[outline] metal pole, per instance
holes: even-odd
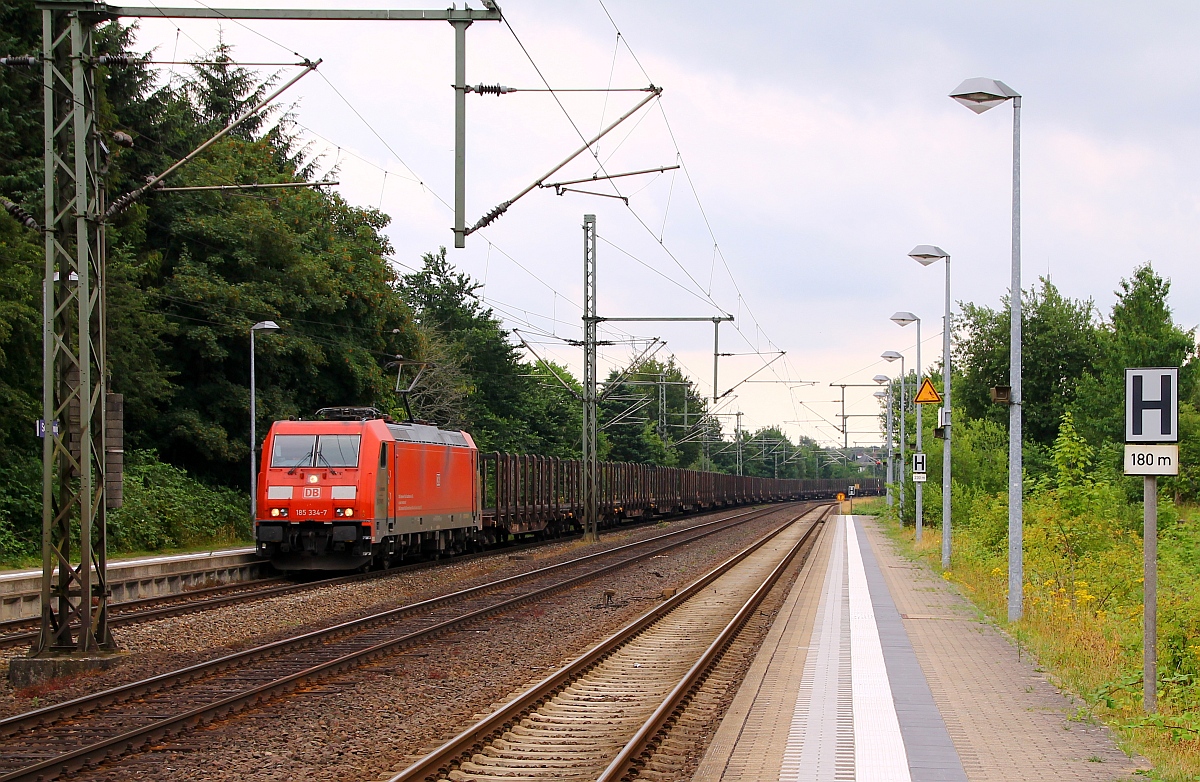
[[[582,472],[583,481],[582,492],[585,539],[592,542],[597,541],[598,513],[597,499],[598,481],[597,438],[597,336],[598,320],[596,316],[596,216],[584,214],[584,346]]]
[[[87,46],[84,42],[85,26],[77,12],[70,16],[72,51],[72,92],[74,99],[82,103],[72,111],[74,128],[75,240],[78,315],[77,320],[79,354],[77,399],[79,407],[79,455],[80,562],[78,572],[81,619],[90,616],[92,591],[92,528],[95,510],[94,497],[95,475],[92,447],[95,397],[92,390],[95,383],[100,387],[100,406],[104,404],[103,381],[92,358],[92,286],[94,282],[91,260],[94,250],[88,217],[92,215],[90,194],[92,167],[88,149],[94,128],[88,113],[94,105],[90,75],[85,73],[84,57],[90,58],[91,24],[86,26]],[[76,647],[81,653],[95,649],[88,622],[80,628],[80,637]],[[102,462],[99,481],[103,487]]]
[[[718,400],[718,367],[719,345],[719,325],[721,321],[716,318],[713,319],[714,329],[714,343],[713,382],[713,399],[714,405]]]
[[[1146,713],[1156,712],[1157,666],[1157,503],[1157,476],[1144,476],[1144,601],[1143,708]]]
[[[660,373],[658,385],[658,434],[665,446],[667,443],[667,426],[666,397],[666,382],[664,373]]]
[[[471,24],[471,20],[451,20],[455,33],[455,133],[454,212],[454,248],[465,248],[465,160],[466,126],[465,110],[466,104],[466,30]]]
[[[735,433],[736,455],[736,461],[737,475],[741,476],[743,473],[743,458],[741,434],[741,423],[743,412],[736,412],[736,428]]]
[[[1020,122],[1021,96],[1013,97],[1013,150],[1012,261],[1010,293],[1010,374],[1011,400],[1009,420],[1009,532],[1008,617],[1013,623],[1023,617],[1023,484],[1022,449],[1023,436],[1022,405],[1022,306],[1020,228]],[[949,463],[949,430],[947,429],[946,462]],[[947,522],[950,513],[945,510]]]
[[[944,570],[949,569],[951,564],[951,476],[951,442],[952,438],[951,387],[951,334],[952,330],[951,315],[951,273],[950,256],[944,259],[946,276],[945,281],[945,309],[943,335],[943,382],[944,388],[943,399],[944,409],[942,425],[944,433],[943,448],[942,501],[943,508],[942,519],[942,566]]]
[[[841,388],[841,416],[844,442],[843,449],[848,448],[848,418],[845,412],[845,387],[844,384]]]
[[[923,483],[915,483],[915,541],[918,545],[922,542],[923,524]],[[916,360],[917,370],[916,382],[919,387],[923,377],[923,366],[921,358],[921,318],[916,319]],[[916,405],[916,452],[921,454],[923,437],[922,414],[924,405]]]
[[[42,8],[43,96],[44,109],[45,255],[43,301],[43,413],[45,424],[43,451],[43,556],[41,629],[30,653],[71,652],[87,654],[113,645],[107,626],[106,543],[106,407],[108,399],[104,349],[103,237],[98,220],[102,205],[99,183],[103,175],[97,164],[100,148],[95,126],[93,27],[99,16],[69,3]],[[78,556],[71,554],[74,540],[79,542]]]
[[[893,401],[891,385],[889,382],[887,401],[887,434],[888,438],[886,484],[887,503],[890,508],[894,505],[894,500],[892,492],[893,475],[894,445],[894,420]]]
[[[65,614],[60,606],[56,612],[53,601],[59,590],[52,590],[55,569],[60,557],[69,558],[70,536],[54,536],[58,522],[54,504],[55,461],[60,458],[55,446],[61,446],[57,431],[56,391],[58,386],[57,357],[58,352],[56,303],[59,286],[55,276],[57,255],[54,227],[57,223],[56,152],[56,108],[54,46],[54,11],[47,9],[42,11],[43,33],[44,163],[44,261],[42,337],[43,341],[43,400],[44,430],[43,449],[42,533],[43,573],[41,587],[42,626],[35,651],[45,651],[57,641],[57,618]],[[56,542],[62,547],[56,551]]]
[[[898,476],[901,521],[905,504],[906,450],[906,392],[907,378],[904,358],[901,354],[900,401],[899,448],[900,452]]]
[[[250,449],[250,517],[252,525],[256,518],[257,480],[256,453],[256,387],[255,364],[255,330],[252,326],[250,330]]]

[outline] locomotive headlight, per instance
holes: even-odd
[[[353,515],[353,508],[344,508],[343,511],[343,515],[348,517]]]
[[[269,514],[273,517],[278,517],[280,514],[280,509],[278,508],[272,508]]]
[[[308,483],[315,484],[319,481],[319,477],[314,474],[310,474],[307,478]]]

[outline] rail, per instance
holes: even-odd
[[[569,685],[610,655],[698,595],[708,586],[801,518],[802,514],[785,523],[695,581],[691,585],[526,691],[510,702],[390,778],[389,782],[411,782],[445,779],[463,759],[484,749],[484,744],[498,734],[513,727],[526,714]],[[749,616],[797,553],[810,539],[831,508],[827,508],[814,522],[691,668],[683,679],[611,763],[608,769],[625,769],[646,741],[651,739]]]
[[[41,762],[2,773],[0,781],[49,779],[110,757],[125,755],[154,742],[283,694],[303,682],[352,669],[377,657],[482,618],[561,591],[598,576],[781,510],[777,506],[736,514],[503,579],[243,651],[200,664],[0,721],[0,736],[15,737],[5,743],[16,751],[29,742],[28,734],[44,727],[52,731],[61,720],[72,718],[62,731],[71,736],[92,736],[105,733],[103,725],[82,727],[79,716],[135,700],[136,712],[155,711],[149,723],[115,735],[109,735]],[[552,574],[624,552],[633,554],[513,597],[503,597],[441,622],[375,640],[368,631],[387,622],[466,600]],[[232,682],[225,686],[240,686],[238,693],[170,714],[170,704],[147,704],[147,696],[161,692],[165,701],[174,696],[192,704],[183,687],[192,682],[222,683],[216,677],[229,670],[237,677],[246,677],[246,668],[258,661],[269,660],[273,671],[285,670],[288,653],[294,653],[302,668],[256,685]],[[114,723],[113,715],[101,713],[96,721]],[[316,649],[326,659],[309,664]],[[212,688],[224,695],[228,689]]]

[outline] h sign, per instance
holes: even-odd
[[[1125,442],[1130,443],[1165,443],[1178,441],[1178,368],[1126,368],[1125,372],[1126,390]]]
[[[926,467],[926,454],[918,452],[912,455],[912,472],[915,474],[923,474],[927,472]]]

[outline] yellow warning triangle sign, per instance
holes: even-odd
[[[930,380],[927,377],[923,382],[919,390],[914,399],[914,403],[919,404],[935,404],[940,403],[944,400],[934,387]]]

